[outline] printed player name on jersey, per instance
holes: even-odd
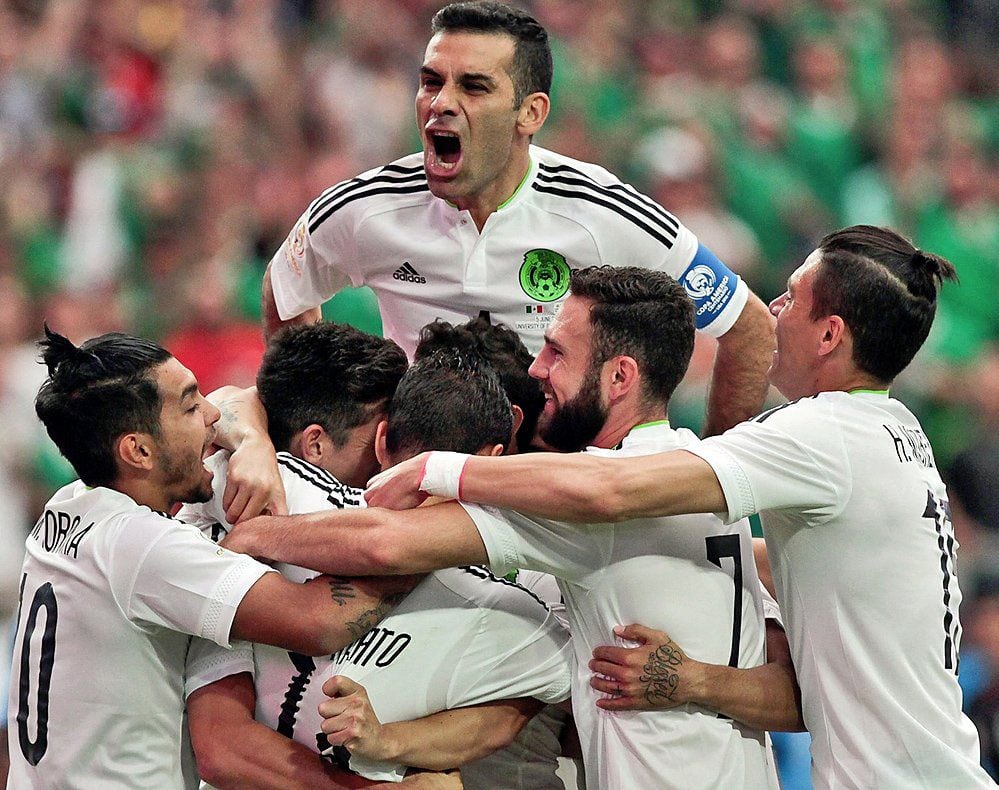
[[[51,552],[59,552],[77,559],[80,544],[93,527],[95,522],[90,523],[81,529],[81,519],[80,515],[72,516],[60,511],[46,510],[36,523],[29,537],[38,541],[45,550]]]
[[[905,463],[915,462],[925,468],[933,468],[935,464],[931,448],[927,438],[921,430],[908,427],[898,424],[889,425],[885,423],[883,426],[893,440],[896,453],[900,462]]]
[[[409,634],[375,626],[352,644],[342,649],[332,656],[332,660],[337,664],[349,663],[359,666],[366,666],[373,661],[374,666],[381,667],[388,666],[399,657],[413,639]]]

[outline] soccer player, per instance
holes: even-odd
[[[423,456],[400,468],[372,502],[411,500],[421,477],[428,492],[453,492],[458,479],[465,499],[571,519],[604,521],[714,511],[729,521],[759,511],[802,696],[804,720],[811,735],[815,787],[962,788],[993,786],[979,764],[978,736],[961,709],[961,691],[957,681],[960,589],[955,569],[955,542],[945,491],[929,444],[916,418],[887,392],[893,380],[906,367],[929,333],[942,281],[956,279],[951,263],[919,250],[892,230],[856,225],[827,235],[789,279],[787,291],[769,305],[776,318],[777,347],[768,377],[790,401],[696,447],[637,459],[604,459],[591,454],[569,458],[545,455],[491,464],[445,458],[449,471]]]
[[[764,373],[772,346],[771,322],[762,302],[670,213],[602,168],[530,145],[532,136],[541,129],[549,113],[552,60],[547,31],[525,12],[499,3],[473,2],[448,5],[434,16],[416,98],[416,116],[424,150],[335,185],[314,200],[271,260],[262,285],[265,326],[271,332],[284,321],[313,322],[321,316],[317,306],[345,285],[369,285],[377,294],[386,333],[412,355],[422,326],[438,317],[457,324],[484,311],[517,331],[533,354],[541,348],[544,332],[564,303],[570,270],[600,264],[637,265],[667,272],[680,281],[695,304],[697,326],[719,340],[705,432],[716,433],[758,412],[766,392]]]
[[[543,570],[558,576],[571,626],[574,655],[573,710],[582,745],[589,788],[680,787],[775,787],[762,730],[739,723],[746,710],[738,698],[722,718],[696,705],[637,714],[604,711],[594,703],[604,697],[590,686],[587,664],[594,647],[605,643],[617,623],[644,622],[667,631],[696,659],[742,668],[752,678],[765,669],[763,613],[747,521],[727,525],[712,515],[573,526],[556,520],[535,519],[513,512],[448,503],[401,513],[383,509],[250,520],[236,527],[227,540],[239,551],[353,573],[380,571],[397,572],[487,561],[497,574],[516,567]],[[592,445],[586,455],[641,458],[666,449],[697,446],[699,440],[688,431],[671,429],[666,418],[668,399],[686,368],[693,347],[695,311],[680,285],[664,273],[634,268],[596,267],[573,272],[570,296],[546,335],[546,343],[531,372],[540,379],[547,401],[539,424],[542,439],[566,452]],[[792,682],[774,688],[769,699],[775,715],[795,717]],[[545,500],[549,490],[539,485],[533,496]]]
[[[212,475],[202,463],[212,446],[219,411],[204,399],[193,374],[156,343],[120,334],[102,335],[78,347],[47,328],[41,346],[49,374],[35,401],[36,410],[50,436],[81,477],[54,494],[26,540],[9,707],[11,787],[184,787],[193,780],[183,741],[184,661],[192,633],[226,647],[232,639],[254,639],[311,655],[327,653],[351,642],[348,623],[381,604],[382,591],[400,588],[356,581],[333,591],[347,598],[340,607],[331,599],[330,579],[295,585],[254,560],[220,548],[168,514],[180,501],[201,501],[212,494]]]
[[[472,568],[439,572],[420,583],[389,622],[357,623],[356,642],[334,655],[315,659],[257,644],[226,652],[207,643],[192,650],[187,682],[192,738],[203,777],[217,787],[279,785],[288,788],[326,781],[343,782],[348,776],[317,755],[328,747],[317,710],[323,680],[338,672],[365,682],[382,718],[392,722],[503,698],[535,695],[556,703],[569,695],[568,635],[546,606],[524,589]],[[331,444],[361,449],[386,464],[433,447],[500,452],[511,434],[512,413],[496,374],[469,355],[440,349],[405,373],[405,354],[391,341],[373,337],[346,326],[321,324],[285,329],[271,340],[256,382],[276,447],[292,451],[279,453],[291,512],[343,509],[363,504],[360,490],[345,486],[330,473],[358,466],[354,457],[345,466]],[[497,708],[448,716],[448,727],[428,738],[424,729],[399,743],[409,761],[447,769],[507,744],[536,706],[515,705],[513,713]],[[180,512],[204,527],[228,528],[219,504],[225,464],[218,468],[215,500]],[[398,754],[374,764],[350,758],[349,767],[370,777],[398,779],[405,771]],[[514,754],[512,774],[523,774],[524,788],[546,786]],[[301,567],[281,565],[283,575],[299,582],[317,575]]]

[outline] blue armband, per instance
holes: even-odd
[[[690,264],[678,280],[695,305],[696,327],[702,329],[711,324],[724,310],[735,294],[738,281],[737,275],[729,269],[705,246],[699,243],[697,250]]]

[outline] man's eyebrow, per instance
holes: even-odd
[[[468,72],[470,73],[464,73],[460,75],[460,79],[462,82],[477,81],[485,83],[493,87],[496,83],[495,79],[490,75],[485,73]]]
[[[198,390],[198,385],[196,382],[192,382],[183,389],[180,396],[180,400],[182,401],[186,398],[192,396],[196,394]]]

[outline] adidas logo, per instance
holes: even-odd
[[[420,275],[410,263],[407,261],[393,273],[393,278],[402,281],[422,284],[426,284],[426,279]]]

